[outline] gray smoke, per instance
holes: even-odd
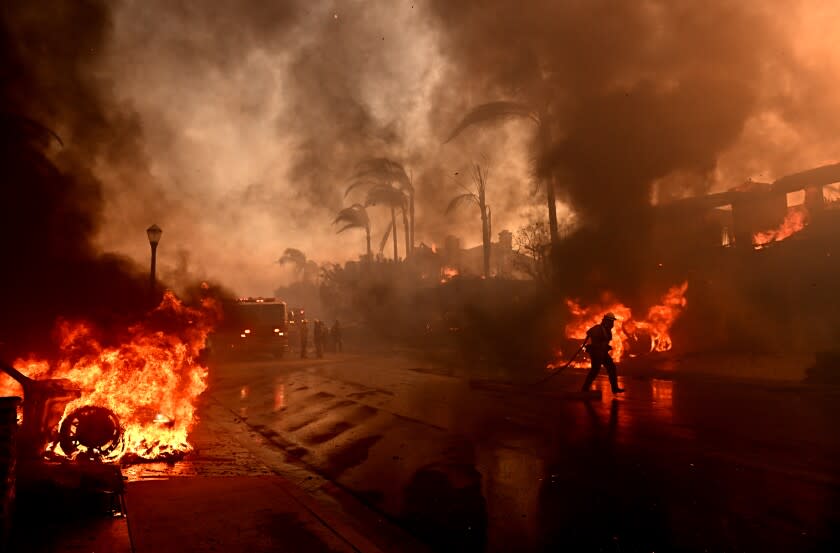
[[[355,163],[364,158],[387,156],[401,161],[412,171],[417,189],[417,239],[438,244],[450,232],[475,245],[480,235],[476,214],[466,211],[447,218],[441,213],[474,160],[490,167],[489,195],[496,232],[545,214],[536,186],[546,175],[556,176],[559,195],[585,225],[595,226],[646,206],[655,188],[660,199],[732,185],[754,175],[764,180],[832,159],[839,106],[835,94],[838,57],[824,38],[838,18],[837,8],[817,1],[792,9],[783,3],[561,2],[393,2],[152,1],[126,0],[109,4],[56,5],[50,11],[14,4],[11,42],[43,85],[49,104],[38,113],[53,122],[93,179],[101,181],[101,210],[91,232],[99,249],[123,253],[145,265],[149,253],[143,230],[153,222],[165,229],[158,260],[164,273],[180,280],[188,276],[221,278],[242,293],[269,293],[290,274],[274,262],[286,247],[300,248],[317,261],[352,259],[363,251],[363,236],[350,232],[336,237],[330,223],[338,208],[361,197],[342,198]],[[469,132],[445,146],[441,142],[470,107],[498,99],[522,100],[542,113],[553,140],[539,149],[532,126],[521,121]],[[374,235],[384,231],[387,213],[373,208]]]

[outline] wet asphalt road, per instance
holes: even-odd
[[[418,356],[405,353],[334,354],[322,360],[260,360],[212,365],[208,397],[266,439],[261,447],[281,453],[331,480],[439,551],[837,551],[840,540],[840,436],[834,427],[840,419],[840,391],[797,386],[760,385],[700,378],[679,378],[661,379],[624,373],[624,397],[613,399],[604,376],[595,383],[605,392],[601,401],[584,401],[556,398],[551,392],[577,389],[584,373],[570,370],[530,393],[499,392],[470,386],[470,379],[499,377],[458,363],[420,361]]]

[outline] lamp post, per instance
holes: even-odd
[[[162,234],[162,229],[155,224],[154,224],[146,230],[151,249],[150,288],[149,286],[150,294],[150,298],[154,301],[154,295],[156,279],[156,250]]]

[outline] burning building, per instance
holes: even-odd
[[[680,232],[680,226],[688,231],[679,238],[696,244],[719,245],[744,249],[762,249],[774,242],[780,242],[803,230],[808,225],[814,223],[820,225],[836,223],[836,213],[833,208],[835,184],[840,182],[840,164],[831,164],[780,178],[771,184],[751,181],[722,193],[690,198],[660,206],[660,216],[663,221],[664,233]],[[683,225],[671,225],[678,219],[682,219]]]
[[[468,248],[462,248],[460,239],[454,236],[447,236],[443,250],[439,251],[429,248],[421,244],[418,256],[421,261],[414,261],[420,265],[420,271],[426,274],[439,273],[441,282],[445,282],[457,276],[477,277],[483,274],[483,248],[481,244]],[[513,244],[513,234],[507,230],[503,230],[498,233],[498,240],[490,242],[490,277],[513,279],[529,279],[530,275],[523,271],[522,267],[533,262],[531,258],[515,250]]]
[[[840,164],[832,164],[783,177],[771,183],[750,182],[725,192],[686,199],[656,206],[652,218],[649,259],[657,262],[647,273],[653,275],[688,276],[691,282],[689,297],[694,299],[686,328],[691,328],[691,338],[685,337],[690,349],[716,348],[754,350],[776,349],[812,351],[831,348],[840,338],[824,321],[839,309],[833,283],[840,272],[837,259],[836,238],[840,232],[840,216],[833,194],[840,177]]]

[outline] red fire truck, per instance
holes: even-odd
[[[225,357],[234,357],[265,354],[280,358],[289,350],[289,323],[286,303],[276,298],[262,297],[248,297],[224,304],[224,318],[220,327],[211,338],[211,350],[213,354]]]

